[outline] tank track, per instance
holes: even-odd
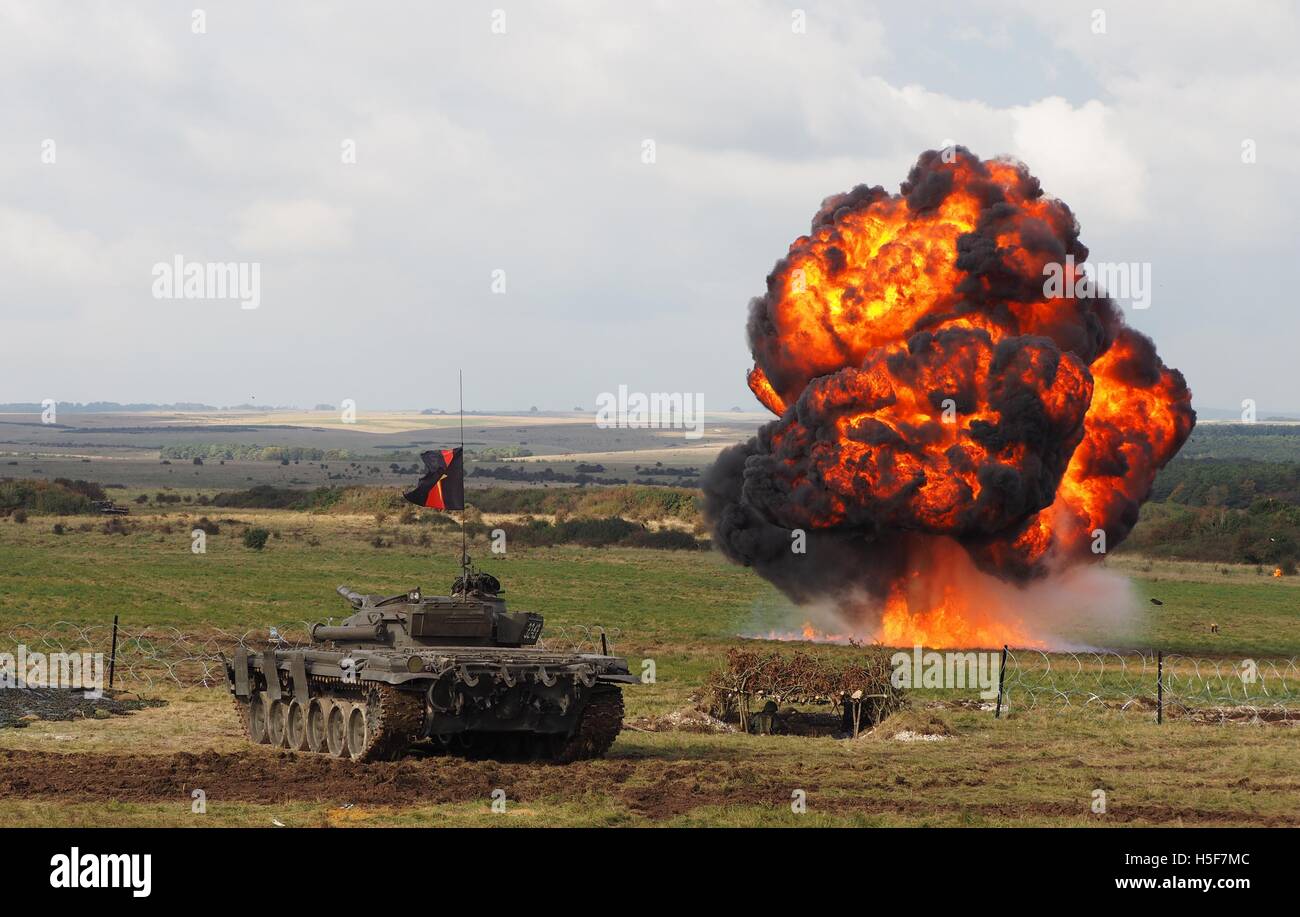
[[[557,762],[566,763],[578,760],[603,757],[613,744],[622,728],[624,713],[624,704],[621,689],[614,685],[600,684],[592,688],[592,695],[582,713],[578,727],[552,755]]]
[[[230,696],[235,708],[236,716],[241,728],[243,735],[247,738],[251,738],[251,732],[249,702],[243,700],[232,693]]]
[[[312,698],[328,698],[351,702],[365,702],[368,725],[366,746],[359,751],[351,750],[351,759],[364,762],[395,760],[403,756],[410,744],[420,733],[424,718],[424,702],[422,694],[401,691],[390,685],[379,683],[368,683],[361,685],[344,684],[341,680],[311,677]],[[243,733],[252,740],[258,741],[252,734],[250,715],[250,703],[232,695]],[[262,692],[257,690],[252,697],[257,698]]]
[[[419,737],[424,723],[424,698],[420,693],[402,691],[383,683],[345,684],[340,679],[311,677],[312,698],[335,699],[350,703],[365,703],[368,725],[366,746],[358,752],[351,749],[351,759],[362,762],[397,760],[404,756],[413,741]],[[599,684],[594,687],[574,732],[566,736],[547,737],[534,733],[535,750],[559,764],[605,756],[621,731],[624,714],[624,704],[621,689],[615,685]],[[231,695],[244,735],[254,741],[260,741],[252,734],[250,703]],[[259,699],[265,692],[257,690],[252,699]],[[287,738],[281,747],[289,747]]]
[[[421,693],[401,691],[393,686],[385,684],[370,684],[365,690],[368,716],[375,724],[374,731],[366,747],[360,755],[353,753],[353,758],[362,761],[386,761],[395,760],[403,756],[414,738],[419,735],[424,721],[424,699]]]

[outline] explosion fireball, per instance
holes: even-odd
[[[1163,365],[1151,340],[1126,325],[1116,305],[1083,276],[1088,252],[1070,207],[1046,195],[1023,163],[980,159],[961,146],[922,154],[896,196],[865,184],[823,201],[808,235],[797,238],[767,278],[767,292],[750,303],[748,336],[755,365],[747,380],[756,397],[779,418],[720,456],[705,481],[705,508],[718,545],[731,560],[751,566],[800,605],[833,603],[854,633],[893,645],[990,646],[1040,644],[1030,594],[1042,598],[1044,580],[1101,558],[1129,535],[1158,470],[1178,452],[1196,421],[1182,373]],[[1072,281],[1046,294],[1049,269]],[[804,553],[794,550],[796,529],[805,533]]]

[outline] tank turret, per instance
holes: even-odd
[[[393,647],[476,646],[518,647],[536,645],[543,626],[543,616],[530,612],[509,612],[501,595],[499,580],[486,574],[470,574],[470,590],[463,589],[464,576],[457,578],[450,596],[424,596],[419,589],[388,597],[361,594],[341,585],[335,590],[353,606],[355,612],[338,626],[315,625],[310,633],[314,642],[333,642],[342,646],[379,644]]]

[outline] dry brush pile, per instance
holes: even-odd
[[[864,646],[851,656],[809,653],[802,651],[785,652],[779,649],[760,651],[743,648],[729,649],[725,663],[710,674],[706,687],[713,699],[715,713],[723,720],[735,714],[743,731],[748,731],[755,700],[772,701],[778,704],[830,704],[850,721],[855,738],[863,727],[877,724],[903,706],[903,691],[892,684],[890,655],[882,646]]]

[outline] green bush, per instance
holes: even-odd
[[[72,480],[65,478],[55,478],[53,484],[83,496],[92,501],[105,500],[107,496],[104,489],[99,483],[82,480]]]
[[[0,481],[0,515],[12,515],[19,511],[46,515],[67,515],[92,512],[91,497],[82,491],[97,490],[100,496],[93,499],[102,499],[102,490],[88,482],[73,482],[61,479],[53,482],[42,480],[24,480]]]
[[[211,505],[228,508],[261,509],[301,509],[306,507],[310,492],[286,488],[280,488],[264,484],[242,491],[219,493],[212,498]]]
[[[1248,509],[1235,509],[1224,507],[1191,507],[1168,503],[1149,503],[1142,508],[1139,523],[1120,549],[1152,556],[1201,561],[1277,565],[1287,558],[1300,556],[1300,547],[1296,534],[1300,527],[1300,507],[1270,500],[1267,504],[1257,502]]]
[[[245,547],[255,550],[262,550],[271,534],[267,530],[260,528],[251,528],[244,533],[243,538],[243,543]]]

